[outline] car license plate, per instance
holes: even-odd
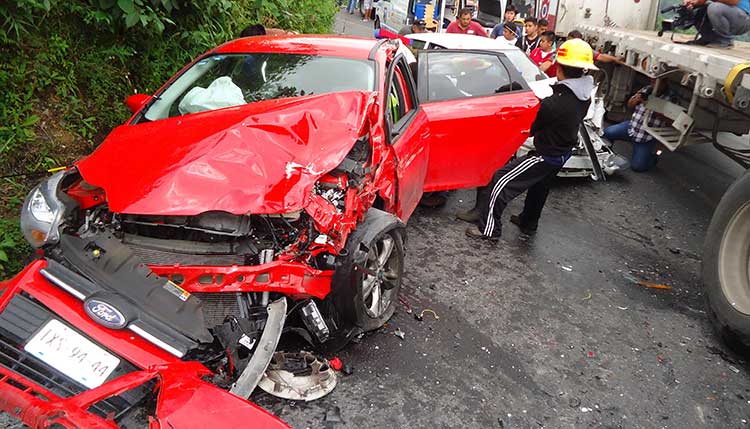
[[[52,319],[43,326],[28,342],[24,347],[25,351],[38,358],[62,373],[89,388],[99,387],[119,365],[120,359],[95,344],[58,320]]]

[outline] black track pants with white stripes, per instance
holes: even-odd
[[[525,156],[515,159],[496,172],[489,186],[478,191],[478,207],[480,211],[479,229],[487,237],[501,237],[501,216],[508,203],[523,192],[528,190],[523,211],[520,216],[521,223],[525,227],[535,230],[548,195],[550,184],[562,167],[547,162],[540,156],[531,153]]]

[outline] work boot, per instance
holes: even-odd
[[[714,33],[709,33],[705,34],[701,34],[695,39],[684,43],[690,45],[699,46],[703,46],[711,48],[718,48],[727,49],[733,47],[733,39],[719,36]]]
[[[456,213],[456,219],[464,221],[470,223],[477,223],[480,218],[480,213],[478,209],[474,208],[467,211]]]
[[[480,230],[478,226],[471,226],[465,230],[466,236],[475,239],[484,240],[495,243],[500,239],[500,235],[494,236],[488,236],[484,235],[482,231]]]
[[[537,228],[530,228],[523,225],[522,224],[519,215],[511,215],[510,220],[510,222],[517,226],[521,231],[524,234],[529,235],[533,235],[537,232]]]
[[[727,39],[704,37],[703,37],[683,43],[687,45],[702,46],[712,48],[728,49],[733,47],[735,45],[731,39],[727,40]]]

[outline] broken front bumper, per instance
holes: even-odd
[[[46,266],[46,260],[37,260],[14,278],[0,284],[0,408],[32,428],[118,428],[117,419],[148,396],[156,397],[155,408],[148,417],[150,429],[165,428],[181,429],[214,427],[229,428],[286,428],[286,424],[250,402],[233,395],[203,380],[212,373],[198,362],[184,362],[129,331],[108,329],[91,320],[85,312],[81,301],[49,282],[38,272]],[[120,358],[117,370],[100,386],[88,389],[25,351],[24,345],[43,325],[53,318],[74,329],[98,346]]]

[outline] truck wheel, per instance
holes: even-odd
[[[748,171],[732,185],[723,196],[713,215],[705,240],[702,273],[709,316],[717,332],[727,345],[738,351],[747,352],[750,347],[750,173]]]
[[[365,331],[371,331],[382,327],[394,313],[398,300],[398,294],[401,286],[404,266],[404,233],[403,224],[394,216],[376,209],[370,209],[365,219],[350,236],[347,242],[347,256],[334,275],[333,284],[334,306],[347,325],[354,325]]]

